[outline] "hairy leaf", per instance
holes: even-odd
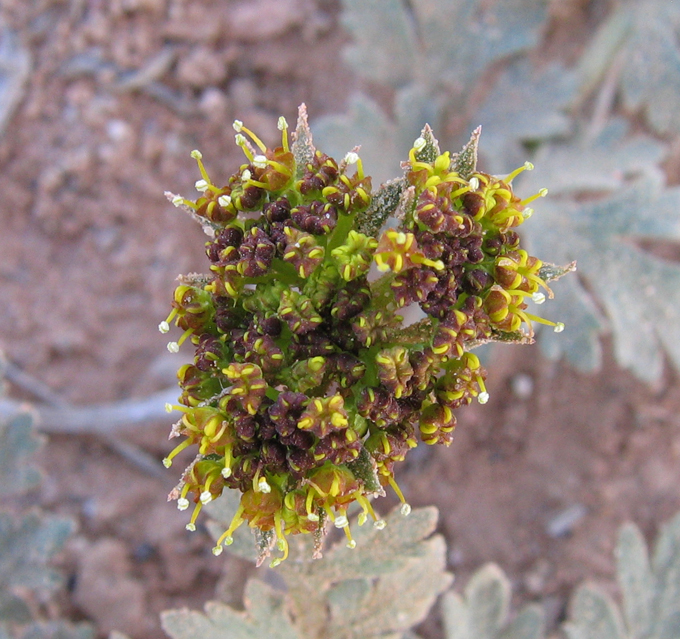
[[[161,616],[161,624],[166,633],[173,639],[249,639],[298,639],[302,638],[294,629],[284,607],[284,594],[275,591],[269,586],[258,580],[252,580],[247,583],[244,599],[245,612],[236,611],[224,604],[217,602],[208,602],[205,606],[205,614],[185,609],[164,612]]]
[[[664,351],[680,367],[680,265],[663,260],[641,248],[640,240],[680,240],[680,220],[676,214],[680,204],[680,189],[664,189],[655,170],[649,168],[649,162],[657,161],[662,152],[658,144],[643,138],[624,140],[621,125],[615,123],[589,146],[580,144],[550,147],[536,159],[536,170],[521,182],[520,191],[529,194],[545,184],[551,184],[551,197],[536,203],[537,214],[521,228],[535,254],[549,254],[558,264],[577,260],[580,283],[573,279],[555,284],[558,299],[540,310],[547,316],[564,322],[567,328],[558,340],[542,339],[549,355],[565,354],[576,367],[588,370],[598,367],[600,359],[596,336],[606,325],[612,332],[618,362],[649,382],[661,374]]]
[[[633,637],[643,637],[648,635],[651,629],[651,606],[654,589],[654,580],[650,565],[647,548],[644,538],[638,528],[632,524],[627,524],[620,528],[616,552],[618,580],[622,591],[624,606],[624,613],[627,625]]]
[[[650,566],[647,547],[639,530],[632,524],[624,525],[620,530],[616,553],[619,584],[623,595],[624,615],[620,613],[617,605],[605,594],[595,586],[586,584],[578,589],[572,599],[569,621],[563,627],[569,639],[672,639],[680,636],[680,512],[673,520],[663,527],[657,539],[655,552]],[[623,616],[626,622],[624,627]]]
[[[16,518],[6,513],[0,513],[0,597],[11,589],[19,587],[34,590],[51,590],[61,583],[61,576],[47,567],[47,562],[62,547],[74,527],[69,519],[42,516],[36,513],[30,513],[21,518]]]
[[[348,64],[361,76],[376,82],[399,86],[409,81],[412,77],[414,62],[417,52],[417,43],[413,22],[407,12],[404,0],[343,0],[342,24],[352,34],[354,43],[345,50],[345,58]]]
[[[617,606],[608,596],[592,585],[587,584],[580,587],[572,599],[570,621],[562,627],[569,639],[628,639]]]
[[[387,517],[385,529],[379,530],[370,525],[352,526],[356,547],[350,550],[343,541],[330,548],[321,560],[312,560],[313,540],[311,535],[289,537],[291,557],[277,568],[276,573],[285,581],[287,592],[284,604],[290,607],[294,614],[296,632],[306,638],[341,639],[374,637],[399,639],[407,630],[424,618],[438,596],[451,583],[451,576],[445,572],[445,543],[439,535],[430,537],[436,526],[437,513],[434,508],[414,510],[407,518],[396,511]],[[188,636],[188,632],[206,631],[215,623],[199,613],[175,612],[173,617],[164,617],[164,625],[173,638]],[[209,528],[218,536],[229,522],[231,509],[217,508],[210,504],[209,513],[220,518],[220,523]],[[247,556],[240,540],[227,549]],[[252,535],[250,541],[249,559],[254,557]],[[167,618],[175,625],[167,626]]]
[[[41,476],[37,469],[30,464],[29,459],[40,445],[42,440],[35,433],[32,426],[33,419],[29,413],[20,413],[7,421],[0,423],[0,483],[3,487],[4,494],[9,495],[21,494],[40,484]]]
[[[677,107],[680,96],[680,48],[678,44],[677,33],[680,28],[680,6],[676,3],[665,0],[646,0],[634,3],[624,9],[632,11],[631,30],[624,47],[621,69],[621,87],[625,104],[631,109],[644,109],[651,126],[660,133],[680,133],[680,112]]]
[[[539,639],[543,638],[544,622],[544,614],[540,607],[533,605],[525,607],[509,624],[508,616],[511,593],[509,580],[501,569],[496,564],[487,564],[478,570],[472,577],[465,590],[464,596],[451,592],[447,593],[442,600],[442,608],[446,639]]]
[[[519,164],[526,159],[519,142],[544,141],[568,134],[573,126],[565,110],[575,95],[576,76],[559,65],[550,65],[538,70],[527,59],[519,59],[507,67],[475,115],[475,123],[481,124],[483,132],[481,147],[487,171],[501,173],[509,168],[510,163]]]

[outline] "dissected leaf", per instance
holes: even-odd
[[[562,625],[568,639],[628,639],[616,604],[605,594],[593,585],[586,584],[578,588],[571,602],[571,613],[569,623]]]
[[[401,174],[399,163],[404,155],[399,155],[396,148],[395,135],[395,125],[375,102],[363,94],[357,93],[351,97],[346,114],[328,116],[315,120],[314,125],[315,137],[321,151],[333,157],[341,157],[354,146],[361,145],[360,153],[363,163],[365,172],[373,177],[374,187]]]
[[[404,0],[343,0],[342,25],[353,35],[353,44],[346,49],[345,58],[348,64],[361,76],[379,83],[399,86],[409,81],[412,77],[417,50],[417,45],[413,22],[407,12]]]
[[[577,84],[575,74],[555,64],[539,69],[534,68],[528,60],[521,59],[509,64],[475,115],[475,122],[481,124],[483,132],[481,150],[484,154],[487,170],[500,173],[508,170],[510,164],[524,161],[525,157],[512,157],[524,152],[518,148],[520,142],[546,140],[565,135],[571,131],[572,124],[565,110],[573,98]]]
[[[531,47],[537,43],[538,35],[547,15],[547,4],[542,0],[504,0],[490,3],[479,0],[412,0],[413,11],[418,25],[418,32],[423,43],[425,61],[419,70],[424,86],[436,84],[447,86],[463,92],[476,82],[485,68],[493,62]]]
[[[632,109],[644,108],[650,125],[660,133],[680,133],[680,112],[677,107],[680,97],[680,47],[678,43],[677,34],[680,27],[680,7],[677,3],[664,0],[646,0],[631,4],[634,9],[631,32],[626,42],[623,57],[621,75],[621,86],[625,105]]]
[[[637,243],[643,239],[680,240],[680,190],[664,189],[655,170],[649,166],[662,155],[658,143],[642,138],[624,140],[625,130],[616,122],[588,147],[584,144],[550,147],[536,159],[536,170],[523,177],[519,190],[528,194],[546,184],[551,186],[551,196],[536,205],[537,213],[522,229],[534,254],[549,255],[557,264],[577,260],[580,284],[572,277],[556,285],[557,299],[541,309],[542,314],[565,323],[566,327],[559,340],[548,340],[547,349],[554,355],[564,354],[579,367],[589,369],[599,362],[600,356],[595,336],[605,325],[600,308],[604,311],[608,326],[613,333],[616,356],[621,365],[630,369],[641,378],[650,381],[660,376],[665,350],[676,365],[680,365],[680,266],[660,259],[640,248]],[[629,183],[635,176],[648,176]],[[590,199],[581,201],[585,194]]]
[[[93,639],[95,635],[94,627],[87,623],[78,623],[74,624],[61,620],[49,622],[36,622],[22,628],[18,633],[14,635],[15,639]]]
[[[173,639],[263,639],[302,639],[293,627],[285,609],[283,593],[274,591],[271,587],[258,580],[250,580],[247,585],[244,599],[245,611],[236,611],[227,605],[217,602],[208,602],[205,606],[205,614],[185,609],[162,612],[161,621],[163,629]]]
[[[2,22],[0,22],[0,136],[3,133],[13,114],[23,97],[26,83],[29,79],[32,65],[30,53],[27,47],[23,47],[17,33],[13,31]]]
[[[69,519],[42,516],[36,513],[30,513],[21,518],[16,518],[6,513],[0,513],[0,593],[19,587],[34,590],[51,590],[61,583],[60,575],[47,567],[47,562],[62,547],[73,528],[73,524]]]
[[[638,528],[632,524],[627,524],[620,528],[616,551],[618,580],[622,591],[626,623],[633,637],[643,637],[648,636],[651,629],[652,598],[654,591],[654,579],[652,574],[645,540]]]
[[[42,440],[35,432],[32,425],[33,419],[29,413],[21,413],[0,424],[0,483],[5,494],[12,495],[21,494],[38,485],[41,479],[40,472],[30,464],[30,458],[40,445]]]
[[[544,623],[544,614],[540,606],[532,605],[526,607],[508,624],[508,616],[511,593],[510,582],[502,570],[496,564],[487,564],[478,570],[472,577],[465,590],[464,596],[451,592],[445,594],[442,600],[442,609],[446,639],[542,639]]]
[[[663,527],[657,541],[652,563],[656,584],[656,588],[653,606],[651,614],[653,626],[652,636],[656,639],[669,639],[680,636],[680,512],[670,522]]]
[[[471,637],[494,637],[500,630],[508,615],[511,591],[509,581],[500,568],[493,564],[488,564],[473,575],[465,590],[465,597],[469,607],[468,620]]]
[[[445,572],[445,543],[439,535],[430,537],[436,526],[437,513],[434,508],[414,510],[407,518],[396,511],[386,518],[386,527],[380,530],[370,525],[352,526],[356,547],[350,550],[344,542],[331,547],[320,560],[313,560],[313,539],[311,535],[297,535],[289,538],[291,557],[277,568],[275,572],[286,582],[288,603],[294,613],[296,631],[306,639],[340,639],[377,637],[398,639],[406,631],[425,617],[437,596],[451,583],[451,576]],[[200,614],[174,611],[167,631],[175,638],[188,637],[189,632],[208,632],[217,623]],[[210,504],[210,515],[220,517],[220,523],[210,527],[214,534],[219,535],[230,518],[230,510],[221,505],[219,509]],[[250,538],[250,559],[254,556],[252,535]],[[237,547],[237,553],[243,556],[243,548]]]

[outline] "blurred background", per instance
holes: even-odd
[[[551,191],[522,230],[535,255],[553,263],[579,262],[579,273],[554,285],[556,297],[539,311],[568,325],[562,335],[539,335],[539,347],[500,346],[486,352],[490,403],[461,410],[455,443],[447,450],[418,448],[397,476],[412,506],[437,505],[448,546],[448,564],[461,584],[483,562],[496,561],[511,577],[517,603],[538,601],[554,627],[563,617],[571,588],[586,577],[613,588],[615,531],[622,522],[633,519],[650,539],[680,505],[680,398],[677,366],[680,362],[680,121],[680,5],[669,0],[502,0],[2,0],[0,7],[0,347],[4,354],[5,395],[0,405],[3,418],[30,404],[49,439],[36,455],[43,476],[5,504],[15,514],[31,507],[75,522],[75,532],[49,553],[63,577],[60,591],[34,600],[33,616],[91,623],[101,637],[116,629],[135,639],[160,639],[159,611],[184,606],[199,608],[212,597],[238,606],[250,564],[230,556],[213,557],[207,529],[187,533],[185,516],[164,500],[178,478],[159,463],[170,447],[162,404],[188,351],[170,355],[156,326],[168,313],[176,275],[206,269],[201,228],[164,199],[165,189],[191,197],[198,173],[190,150],[199,148],[212,178],[225,180],[242,161],[231,124],[236,117],[272,145],[279,115],[294,123],[298,104],[306,102],[317,147],[337,158],[361,143],[365,170],[379,181],[396,175],[409,147],[427,120],[445,149],[457,150],[481,123],[480,169],[505,174],[530,159],[537,168],[514,183],[525,198],[545,186]],[[0,470],[10,486],[19,473],[6,449]],[[436,612],[419,631],[424,637],[441,637]],[[388,498],[377,506],[384,512],[394,504]]]

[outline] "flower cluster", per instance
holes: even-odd
[[[323,533],[329,522],[345,531],[349,548],[354,546],[346,510],[353,501],[361,507],[360,525],[369,517],[382,527],[369,499],[390,485],[402,502],[404,515],[410,510],[394,478],[394,466],[419,442],[450,445],[456,423],[455,409],[472,401],[486,402],[485,371],[470,348],[492,338],[531,337],[533,321],[556,325],[527,312],[527,298],[540,303],[550,291],[541,274],[542,262],[522,249],[515,228],[530,215],[529,200],[519,200],[510,183],[523,168],[503,179],[474,171],[465,176],[448,153],[429,153],[437,144],[420,137],[411,150],[398,201],[388,212],[373,210],[378,199],[355,151],[338,162],[313,148],[303,110],[291,147],[285,120],[280,118],[281,146],[271,150],[238,120],[233,127],[247,161],[221,186],[210,180],[198,151],[193,152],[201,174],[196,201],[168,194],[173,203],[192,212],[212,237],[206,245],[210,274],[180,278],[169,317],[158,328],[167,333],[173,320],[185,332],[167,347],[175,353],[186,340],[195,347],[194,361],[179,368],[180,404],[167,407],[184,413],[170,435],[185,438],[163,461],[168,468],[179,451],[196,445],[198,454],[171,495],[181,511],[194,504],[188,529],[193,530],[201,508],[230,488],[243,493],[237,513],[213,550],[217,555],[244,521],[275,539],[281,552],[274,566],[287,556],[289,534]],[[370,233],[367,219],[397,213],[399,226]],[[404,327],[402,308],[420,307],[422,320]]]

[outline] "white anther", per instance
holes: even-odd
[[[403,503],[400,510],[402,516],[408,516],[411,512],[411,507],[408,503]]]
[[[170,328],[169,324],[167,321],[163,321],[159,323],[158,327],[159,333],[160,331],[163,335],[169,332]]]
[[[205,192],[208,188],[208,184],[206,180],[202,179],[195,181],[195,189],[201,192]]]
[[[358,153],[354,152],[349,152],[345,155],[344,160],[347,165],[351,165],[357,163],[359,159]]]
[[[240,132],[242,130],[243,126],[243,122],[239,120],[235,120],[233,123],[233,127],[236,132]]]
[[[216,556],[217,556],[221,555],[223,551],[223,547],[221,546],[216,546],[212,549],[212,553]]]
[[[256,168],[265,169],[267,166],[267,158],[263,155],[257,155],[253,157],[252,163]]]
[[[535,167],[534,166],[531,162],[527,161],[524,164],[524,169],[529,171],[534,170]]]
[[[179,498],[177,501],[177,506],[178,510],[182,511],[187,510],[190,504],[189,500],[185,498]]]
[[[281,558],[275,558],[269,565],[270,568],[276,568],[282,562]]]
[[[267,478],[261,477],[258,481],[258,492],[264,493],[267,494],[271,492],[271,487],[268,483],[266,479]]]
[[[185,527],[186,530],[192,532],[196,531],[196,527],[194,523],[187,523]]]
[[[168,458],[164,458],[162,461],[164,467],[166,468],[170,468],[172,464],[172,460]]]
[[[386,527],[386,523],[384,519],[379,519],[374,522],[374,527],[378,530],[382,530]]]
[[[346,546],[348,549],[352,549],[356,548],[357,542],[353,539],[349,541]]]
[[[537,304],[542,304],[546,301],[546,297],[544,293],[538,291],[534,293],[533,293],[531,297],[532,301],[536,303]]]
[[[531,207],[527,207],[523,210],[522,215],[523,219],[526,220],[530,218],[533,215],[534,211]]]
[[[251,172],[247,169],[245,170],[244,170],[241,176],[243,182],[250,180],[252,175]]]
[[[280,551],[284,551],[286,546],[286,541],[283,539],[278,539],[277,542],[277,547]]]
[[[191,155],[192,158],[198,160],[202,159],[202,153],[198,150],[193,150],[190,155]]]
[[[222,469],[221,473],[222,477],[226,479],[230,477],[232,475],[232,471],[230,467],[226,467]]]
[[[168,351],[172,353],[178,353],[179,351],[179,346],[177,342],[168,342],[167,347]]]
[[[319,517],[317,514],[313,513],[309,513],[306,518],[310,521],[316,522],[319,521]]]
[[[543,188],[539,190],[538,194],[540,197],[544,197],[547,196],[548,192],[548,190],[547,188]]]
[[[232,536],[227,536],[224,540],[224,542],[223,542],[225,546],[229,546],[233,544],[234,540]]]
[[[420,151],[424,148],[426,144],[426,140],[422,137],[418,137],[414,142],[413,146],[416,151]]]
[[[284,116],[280,116],[278,120],[277,125],[278,130],[283,131],[288,128],[288,125],[286,120]]]
[[[476,177],[471,177],[469,181],[470,190],[472,191],[476,191],[479,187],[479,179]]]
[[[246,139],[244,135],[239,133],[235,137],[235,143],[240,147],[242,147],[246,145]]]
[[[553,329],[555,333],[559,333],[563,332],[565,327],[564,323],[560,322],[558,322]]]
[[[334,522],[334,526],[337,528],[344,528],[348,526],[349,524],[348,518],[344,515],[341,515],[337,516]]]
[[[485,404],[488,402],[489,398],[489,393],[485,391],[480,393],[479,394],[477,398],[479,403],[481,404]]]
[[[175,195],[172,199],[172,203],[175,207],[179,207],[180,206],[184,203],[184,199],[183,197],[179,195]]]
[[[202,492],[200,496],[200,500],[202,504],[206,505],[212,501],[213,497],[209,490],[205,490],[207,491]]]

